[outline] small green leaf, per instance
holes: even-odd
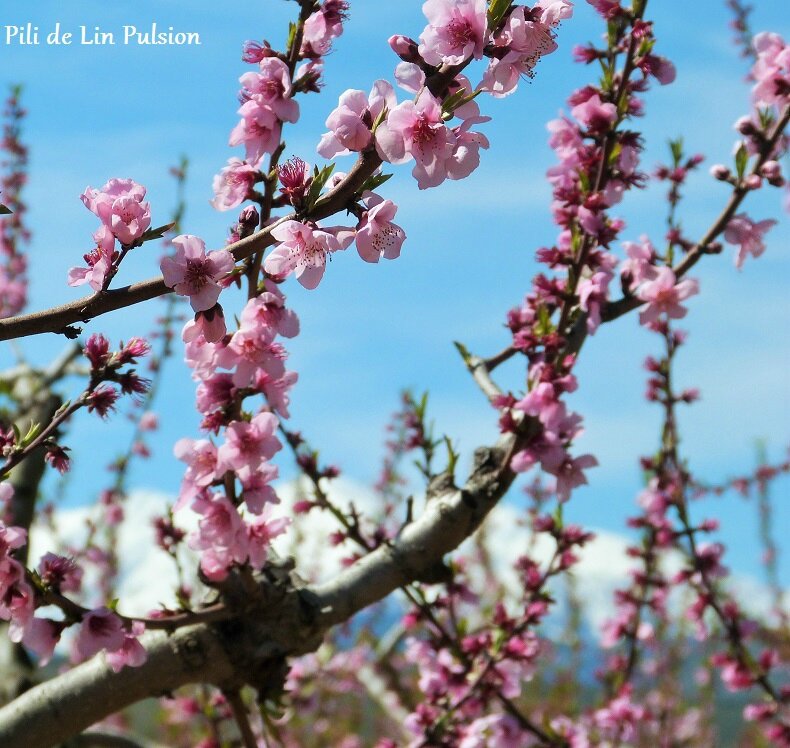
[[[553,515],[553,518],[557,529],[560,530],[563,528],[563,504],[559,503]]]
[[[673,160],[675,166],[678,166],[683,156],[683,141],[682,136],[676,140],[670,140],[669,145]]]
[[[13,211],[6,206],[2,204],[0,204],[0,215],[8,215],[13,213]]]
[[[468,365],[471,358],[471,354],[464,344],[454,340],[454,344],[462,358],[464,363]]]
[[[34,440],[38,436],[42,429],[42,425],[39,423],[35,423],[31,422],[31,424],[26,435],[22,439],[20,446],[24,448]]]
[[[297,25],[292,22],[289,25],[289,32],[288,32],[286,48],[290,49],[294,43],[297,31]]]
[[[306,200],[308,211],[312,208],[319,198],[322,190],[329,179],[334,169],[335,164],[331,164],[319,170],[317,166],[314,169],[314,174]]]
[[[443,438],[448,454],[448,462],[447,471],[451,476],[455,476],[455,470],[460,454],[454,451],[450,438],[446,434]]]
[[[442,103],[443,119],[447,120],[451,119],[455,110],[467,103],[475,99],[481,92],[480,90],[469,92],[463,89],[460,89],[447,97]]]
[[[491,0],[488,10],[488,26],[493,32],[497,29],[501,21],[509,9],[511,4],[510,0]]]
[[[551,320],[551,316],[547,307],[542,304],[538,309],[538,321],[535,327],[535,332],[540,336],[544,336],[549,334],[555,330],[554,326]]]
[[[141,236],[139,241],[142,243],[163,238],[165,234],[175,226],[175,223],[170,223],[156,228],[150,229]]]
[[[367,191],[373,191],[390,179],[394,175],[390,174],[375,174],[366,180],[358,191],[360,195]]]
[[[737,151],[735,156],[736,172],[739,179],[743,178],[745,174],[749,159],[749,155],[745,145],[742,142]]]

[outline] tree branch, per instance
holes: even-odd
[[[416,579],[471,535],[512,484],[515,476],[508,464],[517,442],[529,438],[530,426],[528,418],[521,435],[505,434],[494,447],[477,449],[473,470],[463,488],[429,498],[427,509],[419,519],[404,528],[400,536],[361,559],[328,583],[299,589],[292,581],[272,600],[272,585],[265,586],[264,598],[256,608],[242,611],[234,621],[186,627],[170,635],[154,631],[145,635],[143,642],[149,657],[141,667],[112,672],[101,655],[26,692],[0,711],[0,744],[5,748],[46,748],[77,734],[104,717],[148,697],[161,696],[189,683],[210,683],[230,691],[246,682],[260,689],[274,687],[286,657],[316,650],[328,629],[351,618],[356,613]]]

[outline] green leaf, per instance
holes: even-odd
[[[735,156],[736,171],[739,179],[743,178],[745,174],[749,159],[749,155],[745,146],[742,142]]]
[[[374,174],[366,180],[358,191],[360,195],[367,191],[373,191],[386,182],[394,175],[391,174]]]
[[[0,204],[0,215],[9,215],[13,213],[13,211],[6,206],[2,204]]]
[[[443,119],[447,120],[451,119],[455,110],[474,99],[482,92],[478,90],[471,92],[461,89],[446,97],[442,104]]]
[[[682,136],[676,140],[670,140],[669,145],[673,160],[675,166],[678,166],[683,156],[683,141]]]
[[[509,9],[511,4],[510,0],[491,0],[488,10],[488,26],[493,32],[498,28],[499,24]]]
[[[297,25],[292,22],[289,25],[289,32],[288,32],[286,48],[290,49],[294,43],[297,31]]]
[[[31,424],[26,435],[23,438],[20,446],[24,448],[34,440],[38,436],[42,429],[42,425],[39,423],[35,423],[31,422]]]
[[[454,451],[450,438],[446,434],[443,438],[448,454],[448,462],[447,471],[451,476],[455,476],[455,470],[460,454]]]
[[[548,308],[542,304],[538,309],[538,322],[535,328],[536,333],[541,336],[549,335],[554,330],[554,326],[551,321],[551,317]]]
[[[471,357],[471,354],[464,344],[454,340],[454,344],[462,358],[464,363],[468,365]]]
[[[314,169],[314,174],[307,197],[307,209],[310,210],[315,204],[319,198],[322,190],[329,179],[335,167],[333,163],[319,170],[317,166]]]
[[[563,504],[559,503],[553,515],[553,518],[557,529],[560,530],[563,528]]]
[[[165,234],[175,226],[175,223],[170,223],[165,225],[147,230],[140,238],[140,243],[142,243],[163,238]]]

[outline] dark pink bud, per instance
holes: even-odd
[[[106,365],[108,360],[109,346],[109,341],[102,335],[98,333],[93,333],[85,344],[84,353],[91,363],[92,369],[96,370]]]
[[[716,164],[711,167],[710,173],[715,179],[719,180],[724,181],[730,178],[731,174],[730,170],[726,166],[722,164]]]
[[[392,49],[403,61],[411,63],[419,63],[422,59],[419,53],[417,42],[411,38],[403,35],[393,35],[387,40]]]

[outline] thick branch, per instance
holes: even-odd
[[[425,574],[474,532],[516,478],[508,465],[518,438],[510,433],[502,437],[495,447],[477,449],[474,468],[464,487],[430,497],[425,512],[388,545],[379,548],[324,585],[288,590],[278,599],[219,626],[200,625],[182,629],[170,636],[157,632],[145,635],[148,660],[139,668],[126,668],[115,674],[100,656],[30,690],[0,711],[0,744],[5,748],[47,748],[78,733],[104,717],[148,697],[159,696],[190,683],[212,683],[221,688],[236,688],[245,680],[259,687],[288,655],[315,650],[328,629]],[[233,655],[222,646],[225,639]]]
[[[199,682],[215,683],[232,682],[234,671],[216,633],[206,626],[184,628],[171,636],[158,633],[148,635],[145,642],[150,657],[140,668],[126,668],[115,674],[100,656],[30,690],[0,711],[0,744],[5,748],[49,748],[82,731],[106,716],[147,697],[164,695],[185,684]]]

